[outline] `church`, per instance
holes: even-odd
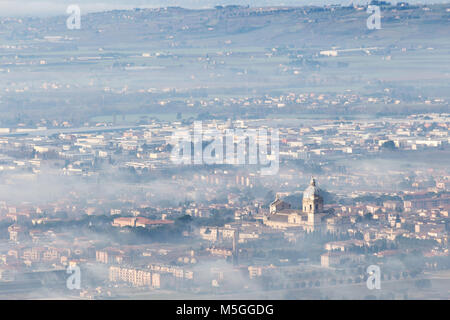
[[[328,217],[328,213],[324,211],[323,195],[321,189],[316,186],[316,181],[312,178],[309,185],[303,193],[302,210],[291,209],[291,205],[277,197],[270,205],[269,214],[262,219],[264,224],[273,228],[280,229],[295,228],[293,227],[302,228],[305,232],[310,232],[322,230],[326,223],[324,220]]]

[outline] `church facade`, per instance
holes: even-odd
[[[288,203],[283,201],[277,197],[270,205],[269,215],[265,216],[263,219],[263,223],[268,226],[278,229],[301,228],[306,232],[310,232],[323,230],[326,225],[324,221],[328,214],[324,212],[323,205],[324,205],[322,192],[321,189],[316,186],[316,181],[312,178],[309,185],[303,193],[302,210],[291,209],[291,205]]]

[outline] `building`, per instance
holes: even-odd
[[[321,255],[321,266],[329,268],[330,267],[342,266],[344,264],[355,264],[362,262],[364,259],[364,255],[344,252],[328,252]]]
[[[140,287],[145,286],[155,288],[160,288],[160,283],[159,274],[153,273],[146,270],[142,270],[134,268],[125,268],[114,266],[109,267],[109,281],[114,282],[124,282],[129,283],[136,287]]]
[[[301,228],[307,232],[311,232],[324,229],[325,219],[328,215],[323,208],[324,203],[321,189],[316,186],[316,181],[312,178],[309,185],[303,193],[302,210],[291,209],[291,205],[277,198],[270,206],[269,215],[263,218],[263,223],[268,226],[278,229],[296,228]]]
[[[26,235],[25,231],[27,231],[22,227],[16,224],[14,224],[8,227],[9,236],[11,241],[18,242],[22,241],[26,239]]]
[[[143,217],[120,217],[113,220],[112,226],[119,227],[141,227],[148,228],[160,226],[165,225],[172,224],[175,222],[172,220],[153,220]]]

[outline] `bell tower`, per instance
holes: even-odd
[[[303,199],[302,204],[303,212],[309,214],[314,214],[323,212],[323,199],[321,194],[321,190],[316,186],[315,178],[311,178],[310,184],[303,194]]]

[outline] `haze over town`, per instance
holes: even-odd
[[[450,5],[376,1],[340,5],[294,1],[255,1],[251,3],[200,1],[184,2],[140,1],[130,3],[78,1],[82,15],[67,9],[68,2],[29,2],[25,7],[6,1],[0,2],[0,231],[0,299],[66,298],[71,299],[408,299],[449,299],[450,267],[448,244],[450,197],[449,155]],[[381,286],[370,286],[371,269],[378,267]]]

